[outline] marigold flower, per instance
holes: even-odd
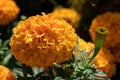
[[[120,62],[120,57],[117,56],[120,55],[119,51],[120,47],[120,40],[119,42],[120,38],[120,21],[119,23],[120,19],[120,13],[118,12],[113,12],[115,13],[109,12],[105,12],[107,13],[104,13],[100,15],[99,15],[95,18],[93,20],[89,30],[90,34],[92,40],[94,40],[95,36],[95,31],[97,27],[101,26],[106,28],[107,30],[108,28],[109,33],[106,38],[105,45],[104,46],[109,49],[111,53],[113,53],[116,58],[116,61],[119,62]]]
[[[10,71],[7,67],[0,65],[0,80],[17,80],[15,77],[12,73],[11,71],[10,73]]]
[[[80,19],[81,16],[77,13],[78,12],[71,8],[56,8],[52,13],[55,17],[59,18],[64,19],[75,28],[76,28],[76,24]]]
[[[92,63],[94,64],[98,67],[96,68],[99,69],[103,71],[105,73],[106,73],[109,78],[111,78],[114,74],[115,76],[116,71],[116,67],[115,60],[114,56],[111,54],[109,50],[105,48],[101,48],[101,49],[96,57],[94,62]]]
[[[108,28],[109,33],[106,38],[106,44],[105,42],[106,46],[110,47],[114,47],[119,44],[120,44],[120,40],[119,42],[120,38],[120,30],[119,32],[120,28],[120,22],[119,24],[120,18],[120,13],[114,12],[115,13],[107,12],[101,15],[99,15],[94,19],[93,20],[89,31],[92,39],[93,41],[95,37],[95,29],[100,26],[102,26],[106,28],[107,30]]]
[[[16,19],[17,16],[20,10],[19,8],[14,1],[15,0],[0,0],[0,25],[5,25]]]
[[[42,16],[38,15],[30,17],[24,21],[21,21],[13,30],[13,35],[12,35],[10,44],[12,52],[16,59],[22,63],[23,63],[29,66],[44,67],[46,67],[51,65],[54,63],[59,63],[69,59],[71,57],[76,44],[76,36],[77,36],[75,32],[74,28],[72,28],[72,26],[68,24],[65,20],[61,19],[57,19],[52,16],[54,15],[49,14],[45,15],[44,13]]]

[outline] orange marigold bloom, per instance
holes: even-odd
[[[13,75],[7,67],[0,65],[0,80],[17,80],[14,75]]]
[[[76,40],[76,34],[74,28],[72,28],[72,26],[68,24],[65,20],[59,19],[54,18],[53,15],[49,14],[45,15],[45,14],[41,15],[38,15],[30,17],[24,21],[19,22],[19,24],[13,30],[13,35],[12,35],[10,44],[12,52],[16,59],[22,63],[23,63],[29,66],[44,67],[45,67],[52,65],[55,61],[55,63],[59,63],[69,59],[72,55],[75,46]]]
[[[17,16],[20,10],[14,1],[15,0],[0,0],[0,25],[5,25],[16,19]]]
[[[102,26],[106,28],[107,30],[108,28],[109,33],[106,38],[105,45],[105,47],[109,49],[111,52],[112,53],[113,53],[116,58],[116,61],[119,62],[120,62],[120,57],[117,56],[120,55],[119,48],[120,50],[120,21],[119,23],[120,19],[120,13],[118,12],[112,12],[114,13],[110,12],[105,12],[107,13],[104,13],[100,15],[99,15],[95,18],[93,20],[89,30],[92,40],[94,40],[95,36],[95,29],[100,26]]]
[[[81,16],[77,13],[78,12],[71,8],[56,8],[52,13],[55,17],[64,19],[69,23],[75,28],[76,28],[76,24],[80,19]]]
[[[97,56],[96,57],[94,62],[93,62],[97,67],[97,69],[99,69],[103,71],[105,73],[106,73],[109,78],[111,78],[114,74],[115,76],[116,71],[116,67],[115,60],[114,56],[111,54],[109,50],[105,48],[101,48],[101,49]]]
[[[95,31],[97,27],[102,26],[106,28],[107,30],[108,28],[109,33],[106,38],[105,46],[106,45],[108,47],[114,47],[119,44],[120,44],[120,40],[119,42],[120,38],[120,30],[119,32],[120,28],[120,21],[119,23],[120,19],[120,13],[114,12],[115,13],[107,12],[101,15],[99,15],[94,19],[93,20],[89,31],[92,39],[93,41],[95,37]]]

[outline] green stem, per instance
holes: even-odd
[[[96,30],[96,36],[94,42],[95,47],[95,51],[93,55],[89,61],[88,64],[96,57],[98,53],[101,48],[102,47],[103,47],[105,40],[106,37],[108,33],[108,30],[106,28],[102,27],[98,27]]]

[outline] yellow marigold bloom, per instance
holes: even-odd
[[[16,19],[17,16],[20,10],[14,1],[15,0],[0,0],[0,25],[5,25]]]
[[[10,71],[7,67],[0,65],[0,80],[17,80],[15,77],[12,73],[11,71],[10,73]]]
[[[120,38],[120,30],[119,32],[120,28],[120,21],[119,23],[120,19],[120,13],[114,12],[115,13],[107,12],[101,15],[99,15],[94,19],[93,20],[89,31],[92,39],[93,41],[95,37],[95,29],[100,26],[105,27],[107,30],[108,28],[109,33],[106,38],[106,43],[105,41],[106,46],[110,47],[114,47],[119,44],[120,44],[120,40],[119,42]]]
[[[81,16],[77,13],[78,12],[71,8],[56,8],[52,13],[55,17],[64,19],[69,23],[75,28],[76,28],[76,24],[80,19]]]
[[[116,58],[116,61],[119,62],[120,62],[120,57],[117,56],[120,55],[119,48],[120,50],[120,44],[119,46],[120,42],[120,21],[119,23],[120,19],[120,13],[118,12],[112,12],[114,13],[110,12],[105,12],[107,13],[104,13],[100,15],[99,15],[95,18],[93,20],[89,30],[92,40],[94,40],[95,36],[95,29],[100,26],[102,26],[106,28],[107,30],[108,28],[109,33],[106,38],[105,45],[105,47],[109,49],[111,52],[112,53],[113,53]]]
[[[115,60],[114,56],[111,54],[109,50],[105,48],[101,48],[101,49],[97,56],[96,57],[94,62],[93,62],[97,67],[97,68],[101,70],[105,73],[106,73],[109,78],[111,78],[114,74],[115,76],[116,71],[116,67]]]
[[[76,34],[74,28],[72,28],[72,26],[68,24],[65,20],[61,19],[57,19],[52,16],[54,15],[49,14],[45,15],[45,14],[41,15],[38,15],[30,17],[24,21],[19,22],[19,24],[13,30],[13,35],[12,35],[10,44],[12,52],[16,59],[22,63],[23,63],[29,66],[44,67],[45,67],[52,65],[55,61],[55,63],[59,63],[69,59],[71,57],[76,44]]]

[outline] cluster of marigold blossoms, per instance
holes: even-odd
[[[42,15],[38,15],[30,17],[24,21],[20,21],[18,25],[13,30],[13,34],[11,38],[10,44],[12,52],[16,59],[22,63],[27,65],[27,66],[46,67],[50,66],[55,63],[59,63],[69,59],[73,54],[75,46],[76,46],[76,42],[77,36],[78,38],[79,46],[79,50],[86,48],[87,52],[94,48],[94,44],[90,42],[87,42],[82,39],[76,35],[75,30],[70,24],[68,24],[65,20],[56,18],[54,15],[50,14],[44,14]],[[104,71],[108,76],[108,77],[112,77],[115,73],[116,69],[114,61],[114,58],[111,53],[107,50],[101,49],[101,50],[97,56],[95,62],[93,62],[97,67],[99,69]],[[107,56],[103,54],[108,54]]]
[[[81,50],[85,48],[87,44],[83,39],[79,38],[76,33],[75,34],[75,29],[69,24],[65,21],[66,20],[56,18],[53,14],[45,14],[41,15],[38,15],[30,17],[27,20],[19,22],[19,24],[13,30],[13,35],[12,35],[10,44],[12,52],[16,59],[20,61],[20,62],[29,66],[33,66],[42,67],[50,66],[54,63],[59,63],[69,59],[72,55],[75,47],[76,45],[76,38],[78,37],[78,40],[80,44],[78,45],[80,46],[79,50]]]
[[[104,48],[104,54],[99,55],[101,56],[95,57],[99,59],[98,60],[97,64],[99,64],[99,68],[101,65],[101,70],[102,69],[106,72],[107,72],[111,75],[113,73],[115,73],[115,62],[120,62],[120,40],[119,42],[120,38],[120,30],[119,32],[120,28],[120,22],[119,24],[120,18],[120,13],[118,12],[112,12],[114,13],[110,12],[105,12],[107,13],[104,13],[100,15],[99,15],[95,18],[93,20],[89,30],[90,34],[92,40],[94,41],[95,37],[95,30],[97,27],[102,26],[106,28],[107,30],[108,28],[109,33],[106,38],[105,44],[103,48]],[[106,59],[108,59],[107,64],[108,62],[109,60],[109,64],[106,65]],[[101,58],[102,58],[104,57],[106,58],[102,61]],[[109,66],[106,68],[107,67],[102,67],[103,65]],[[104,62],[104,63],[102,66],[101,62]],[[108,70],[109,67],[111,67],[110,69],[112,70]],[[114,61],[114,65],[113,63]]]
[[[76,42],[77,36],[78,38],[79,46],[79,50],[83,50],[85,47],[87,50],[87,52],[94,48],[94,44],[89,42],[84,41],[84,40],[79,37],[77,35],[75,32],[76,24],[80,19],[80,15],[73,9],[67,8],[56,8],[52,13],[45,15],[47,14],[32,16],[30,17],[24,21],[20,21],[17,26],[13,29],[13,35],[11,36],[10,43],[11,50],[15,58],[22,63],[28,66],[39,67],[46,67],[50,66],[55,63],[60,63],[65,61],[66,60],[70,59],[73,54],[75,46],[76,46]],[[94,19],[93,20],[89,30],[91,38],[94,42],[95,36],[95,31],[97,27],[102,26],[108,29],[109,33],[106,39],[106,41],[104,47],[102,47],[100,51],[96,57],[94,62],[93,62],[97,67],[97,69],[99,69],[106,73],[109,76],[107,77],[111,77],[115,74],[116,70],[116,66],[115,61],[120,63],[120,36],[120,13],[116,12],[112,13],[113,12],[106,12],[106,13],[99,15]],[[0,0],[0,25],[6,25],[10,23],[12,21],[16,19],[20,11],[19,7],[16,4],[14,0]],[[16,80],[15,76],[5,67],[4,66],[0,66],[0,80]]]
[[[15,76],[14,76],[12,72],[10,72],[10,71],[7,67],[0,65],[0,80],[17,80]]]
[[[17,5],[14,0],[0,0],[0,25],[6,25],[10,23],[12,21],[16,19],[20,11],[19,7]]]

